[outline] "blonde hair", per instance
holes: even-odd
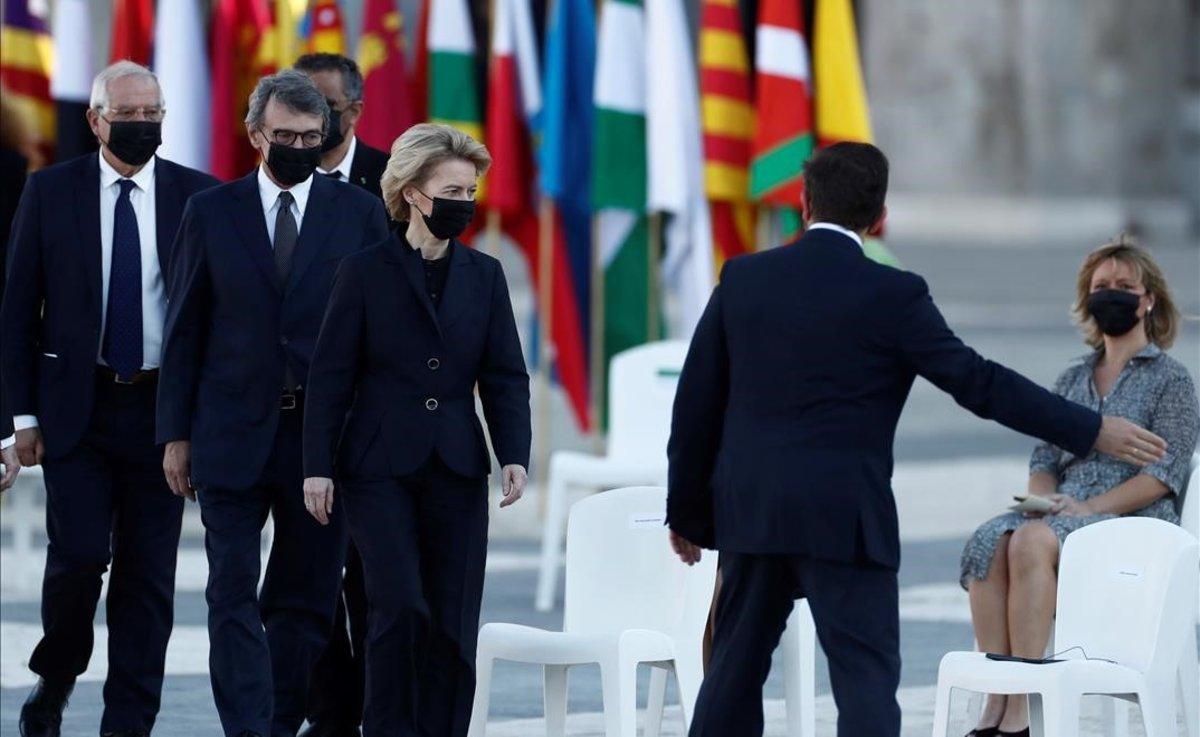
[[[1087,310],[1087,304],[1091,291],[1091,281],[1096,270],[1106,261],[1113,259],[1130,266],[1145,289],[1147,294],[1153,297],[1153,309],[1145,316],[1144,323],[1147,339],[1164,350],[1170,348],[1177,335],[1181,316],[1172,298],[1162,271],[1150,255],[1127,234],[1123,233],[1089,254],[1081,266],[1077,280],[1076,299],[1072,307],[1072,312],[1084,335],[1085,342],[1094,349],[1101,349],[1104,343],[1102,333]]]
[[[381,180],[382,195],[389,214],[397,221],[408,221],[411,205],[404,199],[403,190],[409,186],[422,186],[432,175],[437,166],[448,160],[464,160],[474,165],[478,176],[483,176],[491,166],[492,159],[486,147],[459,129],[447,125],[426,123],[416,125],[408,129],[393,143],[389,160]]]

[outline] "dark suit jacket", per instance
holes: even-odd
[[[697,544],[735,552],[796,554],[837,561],[871,561],[895,568],[899,563],[899,539],[896,509],[890,486],[896,425],[916,375],[924,376],[973,413],[1084,456],[1097,438],[1101,416],[1045,390],[1007,368],[982,358],[952,334],[919,276],[873,263],[850,237],[827,230],[813,230],[793,245],[729,261],[695,332],[679,383],[669,445],[668,525]]]
[[[435,451],[451,470],[468,477],[486,477],[490,468],[482,429],[475,410],[474,387],[478,387],[495,452],[501,465],[518,464],[527,467],[531,443],[529,383],[504,275],[498,260],[455,242],[445,289],[438,310],[428,296],[420,253],[409,246],[398,229],[387,241],[347,258],[341,266],[310,370],[304,433],[305,476],[332,477],[336,459],[340,476],[402,476],[420,467]]]
[[[388,154],[365,144],[361,139],[357,139],[355,145],[355,154],[351,163],[350,178],[350,183],[363,188],[382,199],[381,180],[389,158]]]
[[[309,366],[336,269],[341,259],[387,236],[386,218],[380,201],[361,189],[314,175],[287,285],[279,283],[255,173],[192,198],[185,211],[176,246],[177,255],[168,284],[169,304],[158,393],[157,441],[191,440],[192,483],[233,489],[251,487],[258,479],[273,447],[287,363],[299,385],[306,385]]]
[[[91,415],[95,372],[102,328],[102,269],[98,154],[92,153],[38,171],[29,177],[12,230],[7,285],[0,317],[6,411],[14,415],[37,415],[48,458],[56,458],[69,452],[82,437]],[[174,240],[187,198],[218,183],[212,176],[158,158],[155,171],[156,240],[160,266],[165,276],[169,271]]]
[[[2,305],[7,246],[12,223],[26,179],[28,164],[27,159],[16,151],[8,148],[0,148],[0,303]],[[0,380],[0,441],[12,435],[12,417],[7,410],[4,399],[3,382]]]

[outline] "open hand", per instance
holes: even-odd
[[[1145,467],[1161,460],[1167,448],[1167,442],[1157,435],[1124,418],[1113,416],[1104,416],[1099,434],[1095,444],[1095,450],[1140,468]]]

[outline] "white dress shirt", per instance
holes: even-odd
[[[275,225],[279,202],[279,194],[285,190],[278,185],[267,175],[264,163],[259,169],[257,180],[269,238],[272,248],[274,247]],[[312,184],[313,178],[311,174],[307,179],[293,186],[289,190],[293,196],[293,202],[291,206],[292,214],[296,222],[297,234],[301,231],[302,222]]]
[[[834,223],[826,222],[816,222],[808,226],[806,230],[825,229],[835,231],[848,237],[855,241],[861,249],[864,246],[863,241],[859,234]]]
[[[165,286],[157,248],[155,177],[156,158],[152,157],[147,164],[131,178],[135,185],[128,195],[136,217],[140,243],[140,257],[142,277],[142,299],[143,371],[159,367],[166,310]],[[102,358],[113,247],[113,234],[115,219],[115,209],[120,192],[119,181],[125,178],[111,166],[100,151],[98,155],[100,172],[99,181],[101,264],[101,322],[102,330],[96,363],[105,364]],[[35,415],[18,415],[13,418],[15,431],[39,426]]]
[[[317,171],[323,175],[328,175],[334,172],[339,172],[340,176],[339,181],[350,183],[351,169],[356,148],[356,136],[351,136],[349,145],[345,155],[339,163],[333,168],[328,170],[318,167]]]

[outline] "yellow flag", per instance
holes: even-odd
[[[814,21],[814,68],[816,117],[815,128],[819,147],[842,141],[873,142],[865,87],[861,68],[853,9],[850,0],[817,0]]]
[[[301,34],[301,24],[307,11],[307,0],[274,0],[275,16],[275,37],[277,68],[282,69],[290,67],[305,50],[305,42]]]

